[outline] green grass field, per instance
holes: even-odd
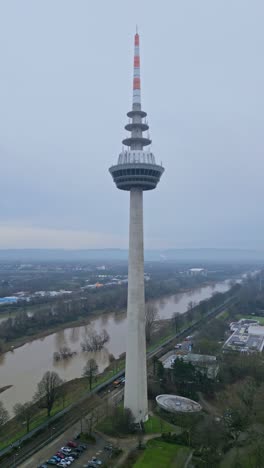
[[[244,318],[247,319],[255,320],[259,321],[260,325],[264,325],[264,317],[255,315],[244,315],[240,314],[238,317],[238,319]]]
[[[187,458],[190,453],[190,449],[186,447],[181,446],[153,439],[147,443],[147,447],[136,463],[133,466],[133,468],[171,468],[175,467],[179,468],[183,468]]]
[[[171,424],[155,415],[154,416],[150,416],[148,420],[144,425],[145,430],[146,434],[151,434],[169,432],[177,432],[177,428]]]

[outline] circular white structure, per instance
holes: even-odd
[[[175,395],[164,394],[156,396],[156,401],[159,407],[169,412],[176,413],[180,412],[185,413],[195,413],[199,412],[203,409],[200,404],[188,398],[183,397]]]

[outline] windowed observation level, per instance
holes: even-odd
[[[149,126],[146,122],[142,122],[142,118],[145,118],[147,114],[140,109],[136,110],[133,104],[134,109],[127,114],[129,116],[131,121],[125,126],[125,129],[131,132],[131,136],[123,140],[123,145],[128,146],[128,150],[123,150],[118,159],[118,163],[109,169],[109,170],[118,189],[129,191],[134,188],[137,188],[145,191],[155,189],[164,170],[162,166],[156,164],[154,154],[148,149],[142,149],[146,146],[151,144],[151,140],[147,137],[143,137],[143,132],[148,130]]]

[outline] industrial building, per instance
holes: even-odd
[[[248,353],[255,352],[262,352],[264,345],[264,326],[259,325],[259,321],[247,319],[242,319],[238,322],[234,322],[230,324],[230,330],[234,332],[230,336],[226,341],[223,347],[223,351],[235,351]]]

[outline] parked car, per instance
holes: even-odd
[[[67,447],[61,447],[60,451],[64,454],[67,453],[67,454],[71,452],[72,450],[72,449],[66,446]]]
[[[52,456],[51,459],[53,459],[58,463],[62,460],[61,457],[59,457],[56,455]]]
[[[71,465],[72,462],[69,460],[64,459],[59,462],[59,466],[63,466],[66,467],[70,465]]]
[[[186,337],[185,340],[185,341],[189,341],[193,339],[193,335],[190,335]]]
[[[80,454],[81,453],[85,450],[86,449],[84,449],[79,446],[80,447],[75,448],[74,451]]]
[[[85,450],[89,447],[85,444],[80,444],[79,447],[80,448],[84,450]]]
[[[97,465],[102,465],[102,461],[95,457],[92,457],[92,462],[96,464]]]
[[[177,343],[174,347],[176,349],[181,349],[182,348],[182,344],[181,343]]]
[[[48,466],[45,462],[44,464],[41,465],[37,468],[48,468]]]
[[[111,444],[107,444],[104,446],[104,450],[108,451],[112,451],[113,449],[113,445]]]
[[[77,448],[78,446],[78,444],[76,442],[72,441],[68,441],[67,446],[71,448]]]
[[[57,463],[55,460],[55,459],[52,458],[46,461],[48,462],[45,462],[49,465],[55,465],[56,467]]]
[[[62,459],[66,458],[65,457],[65,455],[60,451],[59,450],[56,454],[56,456],[60,457]]]
[[[80,454],[80,453],[74,451],[70,453],[70,456],[74,458],[74,459],[79,458]]]
[[[75,460],[74,457],[70,456],[69,456],[65,457],[65,459],[66,461],[70,461],[71,463]]]

